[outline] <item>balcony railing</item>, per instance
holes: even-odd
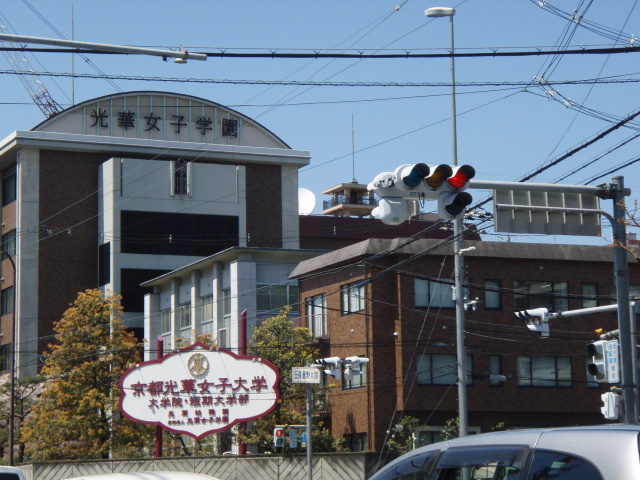
[[[337,198],[333,198],[329,200],[323,200],[323,209],[325,210],[341,204],[358,205],[365,205],[378,206],[378,200],[367,197],[363,197],[353,198],[349,196],[345,195],[338,195]]]

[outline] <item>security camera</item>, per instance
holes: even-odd
[[[396,339],[399,337],[399,333],[398,332],[394,332],[393,336],[397,338]]]

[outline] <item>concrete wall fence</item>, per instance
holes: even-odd
[[[162,471],[171,471],[190,472],[209,475],[221,480],[307,480],[307,455],[252,455],[243,457],[235,456],[219,456],[108,460],[38,462],[20,465],[24,471],[28,480],[62,480],[74,477],[102,474],[131,472]],[[372,452],[363,453],[313,454],[313,480],[367,480],[378,468],[380,455]],[[383,463],[389,462],[388,457]]]

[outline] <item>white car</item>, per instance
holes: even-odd
[[[11,466],[0,466],[0,480],[26,480],[25,473],[20,468]]]
[[[67,479],[68,480],[217,480],[216,478],[208,475],[187,472],[169,471],[144,471],[140,472],[128,472],[110,473],[90,475],[80,476]]]
[[[490,480],[640,480],[640,458],[639,447],[640,425],[604,425],[602,426],[515,430],[468,436],[426,446],[407,453],[385,466],[368,480]]]

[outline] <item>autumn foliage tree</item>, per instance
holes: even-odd
[[[119,394],[118,387],[120,378],[126,370],[140,361],[140,347],[134,335],[125,328],[121,320],[122,310],[119,297],[110,293],[105,296],[98,290],[88,290],[79,294],[76,300],[54,327],[56,343],[49,345],[50,351],[45,354],[45,364],[42,370],[47,382],[46,388],[33,410],[33,415],[26,423],[23,434],[28,456],[33,460],[79,459],[138,456],[152,441],[152,430],[148,427],[134,423],[121,415],[118,409]]]

